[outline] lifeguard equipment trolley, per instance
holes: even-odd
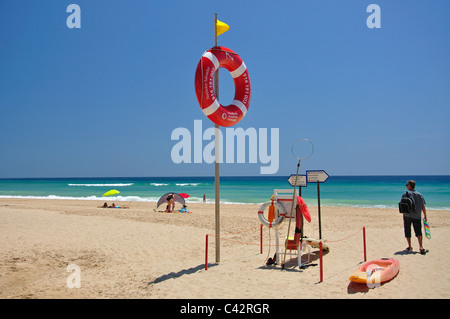
[[[301,228],[301,216],[297,216],[297,199],[298,193],[296,189],[274,189],[274,195],[269,202],[266,202],[261,205],[258,211],[258,218],[264,226],[275,229],[275,245],[276,249],[275,258],[275,262],[279,264],[282,259],[282,256],[286,249],[286,253],[290,255],[298,255],[298,262],[301,267],[301,248],[299,244],[300,235],[299,231]],[[287,243],[285,242],[283,246],[280,245],[279,234],[280,226],[291,217],[296,225],[296,234],[293,238],[289,238]],[[264,211],[268,207],[269,211],[267,219],[264,215]]]
[[[275,245],[276,249],[275,258],[271,263],[281,263],[283,256],[286,250],[286,255],[297,256],[298,266],[302,268],[301,259],[301,251],[308,247],[308,254],[311,254],[311,248],[319,248],[321,240],[304,237],[302,236],[303,228],[303,218],[311,223],[311,217],[304,201],[297,193],[297,189],[275,189],[271,201],[266,202],[261,205],[258,211],[258,218],[264,226],[275,229]],[[293,238],[288,235],[284,243],[280,246],[280,230],[281,226],[285,221],[289,222],[289,218],[295,225]],[[329,247],[322,243],[322,251],[329,251]],[[266,208],[269,208],[268,218],[263,215]]]

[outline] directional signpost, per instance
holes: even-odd
[[[306,187],[307,185],[306,175],[300,175],[296,176],[296,174],[291,174],[288,179],[289,184],[294,187],[298,186],[301,187]],[[300,193],[301,195],[301,192]]]
[[[295,187],[299,185],[299,195],[301,195],[301,186],[307,187],[306,175],[298,175],[301,161],[310,158],[314,152],[314,145],[310,140],[306,139],[299,139],[294,142],[291,148],[292,155],[298,160],[297,171],[295,175],[290,175],[288,181],[294,188],[290,216],[289,220],[289,224],[287,232],[287,237],[285,243],[284,258],[283,256],[282,269],[286,268],[285,267],[285,263],[287,248],[288,241],[290,230],[295,199]],[[309,154],[303,153],[304,146],[300,148],[302,150],[302,154],[298,155],[300,149],[294,150],[294,146],[300,142],[304,142],[311,147]]]
[[[307,181],[310,182],[315,182],[322,183],[326,181],[328,179],[329,175],[323,170],[309,170],[305,173],[307,173]]]
[[[316,182],[317,184],[318,204],[318,209],[319,229],[319,239],[322,239],[321,226],[321,219],[320,198],[320,189],[319,185],[327,180],[329,176],[324,170],[310,170],[306,171],[307,181],[308,182]]]

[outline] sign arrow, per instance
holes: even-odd
[[[328,179],[329,175],[323,170],[310,170],[306,171],[307,175],[307,182],[317,182],[321,183],[325,182]]]
[[[296,181],[296,174],[291,174],[288,179],[288,181],[290,184],[290,185],[295,187],[298,186],[306,187],[307,185],[306,179],[306,175],[298,175],[297,178],[297,183],[295,183]]]

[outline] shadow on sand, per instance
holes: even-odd
[[[286,260],[285,267],[283,270],[287,271],[300,272],[310,267],[318,266],[318,263],[313,263],[314,261],[318,261],[320,258],[319,252],[320,251],[316,250],[310,253],[303,253],[301,259],[302,268],[298,268],[298,260],[297,256],[289,258],[290,259]],[[275,264],[269,265],[264,265],[259,267],[259,269],[264,269],[268,270],[275,269],[281,269],[281,261]],[[323,250],[323,257],[330,252],[327,250]],[[272,257],[275,258],[275,256]]]
[[[186,269],[181,270],[177,272],[172,272],[161,276],[156,278],[148,283],[148,285],[159,283],[169,279],[173,279],[178,278],[184,275],[187,275],[195,273],[205,268],[205,264],[200,264],[200,265]],[[208,263],[208,268],[210,268],[218,265],[217,263],[211,264]]]
[[[398,251],[393,254],[396,255],[409,255],[422,254],[418,251],[412,251],[412,252],[405,250],[401,250],[403,251]],[[425,254],[422,255],[424,255],[430,251],[427,249],[425,249]]]

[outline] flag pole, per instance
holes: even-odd
[[[216,262],[220,262],[220,207],[220,194],[219,190],[220,186],[219,161],[219,152],[220,148],[219,133],[219,125],[215,123],[215,232],[216,236],[215,240],[216,250]],[[214,89],[217,100],[219,97],[219,73],[217,69],[214,75]],[[217,12],[214,15],[214,42],[217,47]]]

